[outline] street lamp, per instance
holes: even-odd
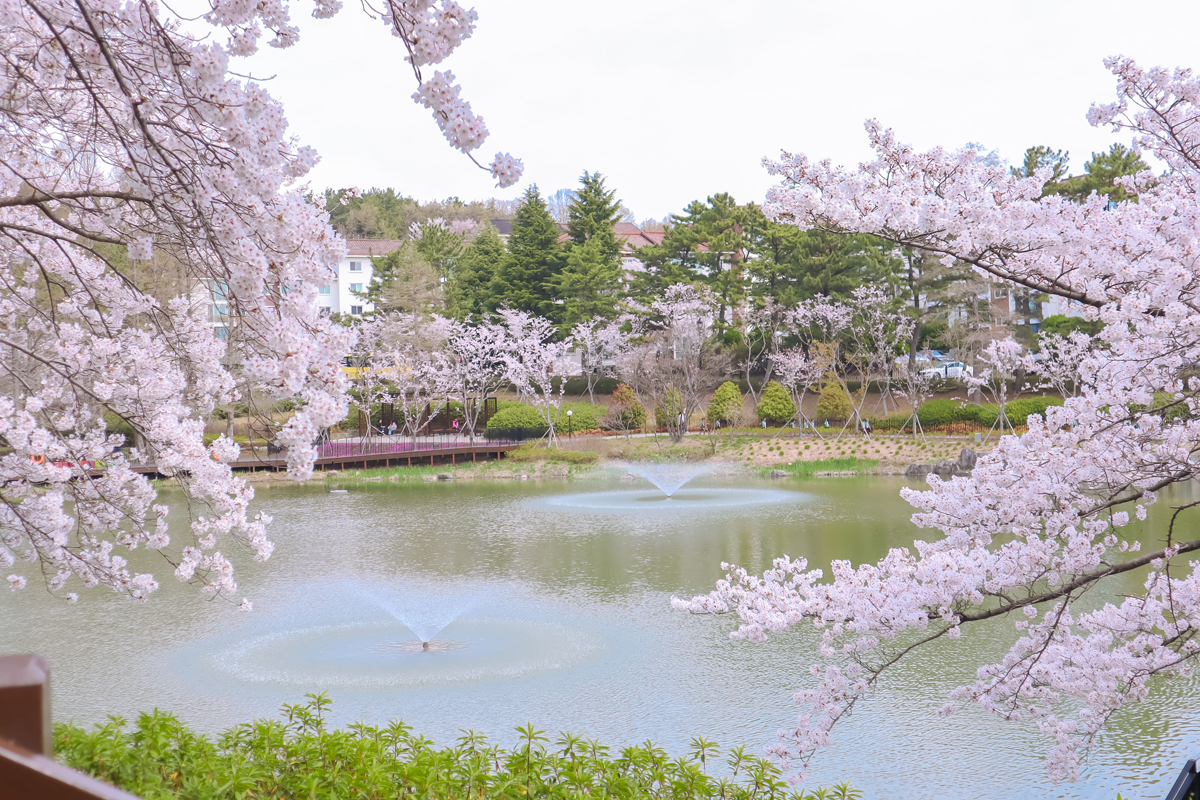
[[[572,424],[573,410],[567,410],[569,433],[568,431],[569,438],[571,438],[573,429]]]

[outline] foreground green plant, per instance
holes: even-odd
[[[718,745],[703,738],[692,739],[687,756],[674,759],[650,742],[613,751],[595,741],[563,733],[554,742],[531,725],[518,728],[518,744],[510,750],[489,744],[483,734],[464,732],[453,747],[438,748],[399,720],[381,728],[358,723],[341,730],[328,730],[325,721],[331,703],[323,692],[301,705],[284,705],[283,720],[261,720],[231,728],[213,741],[188,729],[171,715],[156,711],[141,715],[131,733],[120,716],[88,731],[68,723],[55,725],[56,750],[60,761],[148,800],[173,798],[208,799],[281,798],[392,800],[400,797],[475,800],[547,798],[623,798],[753,800],[857,800],[862,794],[844,784],[811,792],[791,790],[775,763],[735,748],[720,762]]]

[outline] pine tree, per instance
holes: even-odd
[[[600,239],[601,255],[615,263],[620,260],[620,246],[614,233],[614,227],[619,218],[620,203],[615,198],[615,190],[606,190],[603,176],[598,173],[589,173],[585,171],[580,179],[581,189],[569,207],[568,232],[572,245],[581,246],[594,239]]]
[[[562,251],[558,242],[559,228],[548,213],[548,209],[534,184],[526,191],[513,223],[513,231],[508,242],[508,253],[494,279],[489,304],[491,310],[504,306],[548,317],[556,316],[554,296],[551,292],[562,265]]]
[[[504,244],[494,227],[487,223],[478,232],[475,238],[456,261],[447,286],[447,304],[450,312],[460,319],[470,316],[478,316],[502,303],[492,303],[492,283],[506,255]]]
[[[562,299],[560,325],[563,330],[568,330],[579,322],[597,318],[612,319],[616,314],[621,276],[621,262],[606,255],[603,238],[598,236],[585,242],[582,246],[573,244],[568,252],[565,266],[554,282],[554,294]]]
[[[569,329],[578,322],[595,318],[611,318],[615,316],[622,276],[620,247],[613,229],[619,217],[619,203],[615,198],[615,192],[605,189],[603,175],[585,172],[580,180],[581,186],[569,208],[568,234],[570,238],[566,246],[566,264],[552,286],[552,294],[562,299],[558,320],[564,329]]]

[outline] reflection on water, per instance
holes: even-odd
[[[265,564],[239,559],[239,592],[255,599],[255,613],[239,614],[229,604],[205,602],[166,575],[160,594],[143,606],[94,591],[69,608],[36,591],[0,594],[0,651],[39,651],[52,662],[55,715],[91,723],[113,713],[129,716],[157,704],[207,732],[276,711],[318,689],[331,692],[334,722],[385,722],[397,716],[442,744],[469,727],[511,744],[513,726],[531,721],[542,729],[574,731],[617,745],[652,739],[677,753],[697,734],[757,751],[795,718],[790,695],[811,682],[806,671],[818,644],[812,629],[801,628],[759,645],[729,640],[735,620],[682,615],[669,610],[668,597],[706,592],[722,575],[722,560],[762,572],[778,555],[804,556],[816,567],[833,559],[872,560],[929,532],[913,528],[896,478],[844,478],[778,483],[693,480],[669,502],[617,484],[522,484],[362,485],[341,496],[313,487],[262,488],[255,504],[274,517],[275,556]],[[1050,746],[1030,722],[1009,725],[970,708],[945,721],[936,716],[950,689],[971,679],[982,659],[998,659],[1015,636],[1011,621],[999,620],[947,646],[930,648],[900,665],[840,729],[812,769],[812,782],[850,781],[874,798],[1004,798],[1162,796],[1200,733],[1194,680],[1160,684],[1151,701],[1119,716],[1094,752],[1083,781],[1053,787],[1045,777],[1042,755]],[[1193,486],[1156,505],[1141,530],[1147,547],[1179,501],[1200,498]],[[1110,591],[1138,591],[1143,576],[1128,573]],[[138,550],[132,564],[159,567]]]

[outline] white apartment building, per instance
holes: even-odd
[[[375,309],[373,305],[357,295],[366,291],[371,282],[373,274],[372,258],[385,255],[399,248],[403,242],[399,240],[367,239],[347,239],[347,256],[338,264],[336,277],[326,286],[318,287],[318,304],[323,314],[339,313],[358,317]]]

